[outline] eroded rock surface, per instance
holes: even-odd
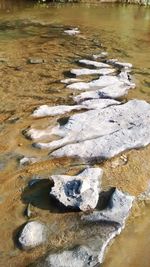
[[[110,158],[119,153],[132,148],[138,148],[146,145],[150,143],[150,137],[149,133],[150,129],[150,106],[147,102],[138,100],[133,100],[121,105],[115,105],[102,109],[98,109],[87,111],[83,113],[71,116],[66,124],[62,126],[59,125],[51,129],[51,133],[62,137],[61,139],[47,143],[37,143],[36,146],[40,148],[44,148],[57,149],[51,155],[54,157],[62,157],[62,156],[86,158],[90,159],[95,158],[103,159]]]
[[[115,188],[111,193],[110,198],[106,206],[103,210],[99,211],[95,211],[88,215],[81,216],[84,223],[84,227],[88,233],[85,239],[82,236],[82,229],[81,234],[81,241],[79,243],[67,250],[62,251],[58,251],[58,253],[49,253],[49,255],[43,258],[39,263],[33,266],[42,267],[40,266],[53,267],[55,266],[60,267],[77,267],[81,266],[85,267],[92,266],[94,267],[103,262],[105,250],[108,245],[113,238],[120,233],[124,226],[126,220],[128,216],[133,203],[134,197],[133,197],[122,192]]]
[[[99,197],[100,188],[101,184],[101,180],[103,172],[100,168],[87,168],[81,173],[76,176],[56,175],[51,176],[51,177],[54,182],[54,186],[49,194],[53,196],[58,200],[64,205],[67,207],[78,208],[83,211],[90,210],[88,209],[93,209],[96,207]]]
[[[122,228],[123,226],[124,228],[126,218],[128,217],[130,209],[131,209],[134,198],[134,197],[124,193],[117,189],[115,189],[109,201],[107,208],[103,210],[99,211],[93,211],[90,215],[86,215],[82,216],[82,218],[83,220],[95,222],[100,221],[115,222],[120,224]]]
[[[32,116],[35,117],[55,116],[57,115],[64,114],[68,112],[70,112],[74,110],[89,109],[95,109],[95,108],[99,109],[104,108],[108,106],[120,104],[121,103],[112,99],[101,99],[103,100],[95,99],[90,99],[92,100],[88,100],[82,101],[83,102],[79,105],[71,105],[73,106],[65,105],[53,106],[43,105],[38,108],[33,112]]]
[[[95,69],[81,68],[83,69],[73,69],[72,68],[71,73],[77,76],[86,75],[93,75],[97,74],[102,75],[108,75],[113,73],[117,70],[111,68],[107,68]],[[70,87],[69,85],[68,87]]]

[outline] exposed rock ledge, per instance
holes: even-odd
[[[107,107],[103,109],[95,109],[71,116],[66,124],[62,126],[59,125],[49,131],[49,135],[54,134],[62,137],[61,139],[47,143],[36,143],[36,147],[52,149],[57,149],[50,156],[56,157],[60,157],[64,156],[71,157],[78,157],[92,159],[96,158],[103,159],[110,158],[128,149],[142,147],[148,145],[150,142],[150,104],[144,101],[138,100],[133,100],[121,105],[114,105]],[[35,134],[35,137],[38,135],[38,130],[36,134],[34,132],[31,134]],[[44,131],[40,134],[44,135]]]

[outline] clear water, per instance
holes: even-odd
[[[123,61],[131,62],[134,66],[133,73],[137,88],[129,93],[128,98],[144,99],[150,102],[150,67],[149,63],[150,47],[150,15],[149,8],[133,6],[106,4],[70,4],[60,5],[48,4],[41,5],[25,1],[0,1],[0,101],[0,166],[1,170],[0,179],[0,237],[0,266],[24,267],[31,263],[49,249],[69,246],[75,238],[77,230],[79,232],[77,236],[80,240],[80,226],[77,214],[61,214],[51,206],[47,199],[47,179],[40,189],[36,188],[35,192],[24,191],[28,180],[33,175],[41,175],[46,178],[53,173],[66,172],[73,173],[82,168],[82,162],[75,162],[69,159],[51,160],[47,159],[47,151],[42,152],[32,148],[31,141],[25,139],[22,134],[22,130],[31,125],[43,128],[50,123],[55,123],[55,119],[34,120],[29,116],[34,108],[42,104],[55,104],[70,103],[70,93],[59,82],[64,76],[67,71],[76,66],[76,60],[97,53],[102,50],[107,50],[112,58],[117,58]],[[150,243],[150,227],[149,216],[150,210],[149,203],[144,203],[135,208],[126,228],[109,249],[103,267],[150,267],[149,249]],[[141,150],[128,152],[129,161],[126,166],[112,170],[109,161],[104,164],[105,169],[104,186],[116,186],[136,196],[146,188],[150,171],[150,147]],[[16,237],[20,226],[28,220],[23,214],[28,203],[27,199],[33,200],[33,218],[39,219],[56,227],[55,231],[51,235],[51,241],[48,247],[42,247],[30,252],[23,252],[16,247]],[[17,160],[20,155],[40,156],[44,158],[43,162],[34,164],[32,166],[20,169]],[[79,27],[82,35],[76,38],[63,35],[64,28],[70,26]],[[44,65],[28,65],[27,60],[31,57],[41,58],[45,60]],[[71,225],[68,232],[68,224]]]

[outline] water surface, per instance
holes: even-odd
[[[48,201],[47,180],[41,189],[31,193],[27,191],[23,193],[28,181],[32,175],[41,175],[47,179],[50,174],[64,172],[74,173],[83,167],[81,162],[75,162],[69,159],[51,160],[47,158],[48,151],[38,151],[33,148],[30,140],[26,140],[22,134],[22,130],[31,125],[36,127],[43,128],[47,125],[56,123],[56,119],[50,118],[39,120],[33,120],[30,116],[33,109],[42,104],[57,104],[72,103],[69,90],[65,89],[59,82],[70,69],[77,66],[76,61],[81,58],[90,56],[104,50],[109,51],[110,57],[133,63],[133,74],[137,87],[128,94],[128,99],[134,98],[143,99],[150,101],[150,68],[149,64],[150,46],[150,13],[148,8],[136,6],[105,4],[70,4],[62,5],[46,4],[42,5],[21,1],[0,1],[0,95],[1,99],[0,108],[0,166],[1,170],[0,179],[1,186],[0,193],[0,201],[1,209],[0,216],[1,226],[0,233],[1,237],[0,246],[0,266],[25,267],[47,251],[47,247],[39,248],[30,252],[23,252],[16,247],[16,237],[19,227],[28,220],[24,215],[27,204],[26,199],[34,199],[33,212],[33,218],[40,219],[53,225],[58,220],[55,231],[59,230],[59,235],[53,234],[48,249],[62,248],[70,245],[79,227],[78,214],[61,214],[56,209],[51,213],[52,209]],[[115,241],[108,251],[103,267],[148,267],[150,260],[148,249],[150,245],[150,225],[149,218],[150,208],[149,203],[137,206],[125,230]],[[150,147],[143,149],[126,153],[129,159],[128,165],[111,170],[109,160],[104,164],[105,174],[103,183],[104,187],[115,186],[132,194],[137,195],[146,189],[150,171]],[[20,169],[18,162],[21,155],[35,156],[42,157],[45,161]],[[82,34],[78,37],[72,37],[64,35],[64,29],[71,26],[79,27]],[[30,57],[40,58],[44,59],[45,64],[31,65],[26,62]],[[71,231],[66,233],[67,229],[67,223],[70,224]]]

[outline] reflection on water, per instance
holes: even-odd
[[[21,0],[0,0],[0,11],[4,11],[8,12],[23,8],[24,7],[30,4],[30,6],[32,2],[33,3],[36,1],[25,0],[27,1]]]
[[[0,177],[0,217],[1,225],[0,234],[1,238],[0,245],[1,256],[0,261],[0,266],[11,267],[23,267],[32,262],[40,255],[45,253],[45,248],[38,249],[34,252],[29,253],[18,250],[14,245],[12,235],[27,219],[24,215],[27,203],[22,198],[22,192],[27,185],[28,177],[34,175],[46,175],[46,179],[50,174],[68,171],[71,173],[81,168],[80,164],[68,159],[58,160],[48,160],[47,151],[34,150],[31,146],[31,141],[24,138],[21,131],[31,125],[41,128],[50,125],[54,126],[57,121],[53,118],[46,118],[42,120],[34,120],[29,116],[34,108],[42,104],[60,104],[71,103],[70,92],[59,82],[67,71],[76,66],[76,60],[97,53],[103,49],[107,49],[111,56],[134,64],[133,73],[138,87],[131,91],[128,98],[136,98],[150,100],[149,81],[150,70],[149,66],[150,42],[150,14],[148,9],[144,7],[112,5],[64,5],[30,6],[28,1],[19,1],[0,1],[0,82],[0,96],[1,100],[0,107],[0,150],[1,154],[0,161],[1,172]],[[119,237],[110,250],[106,259],[105,267],[139,267],[139,261],[143,267],[148,267],[147,262],[149,258],[147,250],[149,246],[149,205],[145,210],[144,220],[137,219],[127,227],[123,235]],[[109,161],[105,171],[104,185],[118,186],[122,189],[134,194],[138,194],[143,190],[149,178],[150,167],[147,163],[150,158],[150,148],[129,152],[129,163],[123,169],[110,171]],[[62,215],[55,213],[51,214],[48,209],[41,209],[32,205],[33,217],[53,224],[59,220],[59,236],[53,240],[53,246],[57,247],[60,242],[71,242],[76,233],[78,218],[74,220],[72,214]],[[20,169],[17,160],[23,155],[39,157],[45,157],[45,161]],[[64,28],[71,25],[80,27],[82,35],[76,38],[64,35]],[[27,63],[30,57],[38,58],[44,60],[44,64],[32,65]],[[71,222],[72,232],[68,233],[64,239],[63,235],[67,229],[67,222]],[[143,261],[137,245],[141,241],[142,243],[142,252],[147,260]],[[128,243],[128,237],[132,232],[132,226],[135,230]],[[119,247],[125,248],[125,252],[118,253]],[[34,191],[35,199],[40,191]],[[134,252],[127,248],[129,244],[133,248]],[[137,234],[138,229],[142,234]],[[25,191],[27,198],[29,193]],[[40,206],[42,206],[42,196]],[[8,8],[11,12],[7,13]]]

